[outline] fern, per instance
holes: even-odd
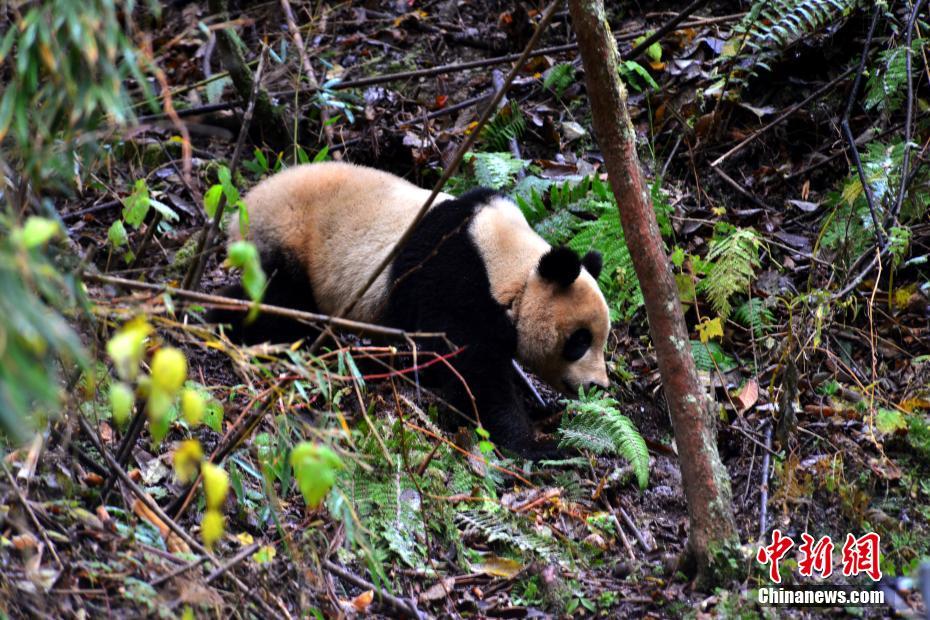
[[[575,80],[575,69],[573,65],[569,63],[559,63],[550,68],[546,73],[543,80],[543,86],[553,91],[557,97],[561,98],[565,91]]]
[[[866,85],[866,95],[863,104],[866,110],[878,109],[890,113],[898,111],[904,101],[907,76],[906,71],[906,59],[907,55],[905,46],[898,46],[881,52],[878,56],[876,67],[871,73]],[[912,41],[912,55],[920,52],[926,42],[923,38]]]
[[[707,296],[718,315],[725,320],[729,316],[731,309],[730,301],[735,294],[747,291],[756,269],[760,266],[759,253],[761,242],[757,234],[752,228],[729,228],[728,232],[721,238],[713,240],[706,259],[713,263],[707,277],[701,282],[700,287]]]
[[[503,543],[528,553],[532,553],[544,558],[560,557],[564,551],[547,526],[537,526],[525,518],[514,515],[491,503],[488,508],[464,510],[455,514],[455,522],[463,531],[463,535],[467,537],[481,536],[489,543]]]
[[[508,151],[510,141],[521,139],[526,127],[526,121],[524,116],[516,103],[511,101],[510,106],[502,108],[483,128],[480,137],[490,151]]]
[[[516,174],[528,165],[527,161],[513,157],[509,152],[490,152],[486,153],[468,153],[464,160],[473,162],[475,178],[480,186],[496,189],[501,189],[512,184]]]
[[[760,298],[752,298],[738,306],[733,311],[733,318],[740,324],[752,330],[757,337],[763,335],[766,330],[775,322],[775,318],[770,309],[765,306],[765,302]]]
[[[861,4],[863,0],[757,0],[735,30],[733,41],[744,41],[741,49],[731,51],[729,60],[735,67],[730,78],[737,87],[744,86],[749,77],[757,76],[758,69],[771,70],[771,65],[781,57],[787,49],[805,38],[822,31],[846,18]]]
[[[734,359],[725,353],[720,345],[712,341],[703,343],[698,340],[692,340],[690,343],[693,357],[698,370],[706,372],[713,372],[718,369],[722,372],[727,372],[737,367],[737,365]]]
[[[649,467],[649,456],[645,441],[631,420],[618,411],[619,403],[612,397],[598,393],[591,393],[586,395],[582,392],[578,401],[568,401],[568,410],[575,414],[564,417],[559,432],[561,448],[570,447],[587,450],[600,454],[613,454],[621,456],[631,464],[640,488],[644,489],[648,483]]]

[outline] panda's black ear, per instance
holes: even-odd
[[[564,246],[552,247],[546,254],[541,257],[538,266],[538,272],[541,277],[562,287],[566,287],[572,284],[579,276],[582,264],[580,259],[576,252]]]
[[[587,271],[596,279],[598,278],[602,270],[603,262],[602,256],[600,252],[593,250],[587,253],[581,260],[582,264]]]

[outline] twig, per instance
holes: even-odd
[[[773,428],[770,423],[767,427],[765,437],[765,449],[763,452],[763,459],[761,467],[761,472],[762,476],[761,483],[760,510],[760,522],[759,539],[763,538],[767,531],[767,506],[769,490],[768,482],[771,456],[771,448],[773,432]]]
[[[28,500],[19,487],[4,461],[0,458],[0,464],[17,498],[30,518],[37,531],[44,541],[60,570],[64,567],[54,545],[48,536],[46,530],[39,522]]]
[[[430,195],[391,250],[371,274],[365,283],[335,315],[346,316],[353,308],[390,263],[396,258],[447,182],[456,171],[464,155],[476,140],[480,132],[492,115],[519,71],[522,69],[543,32],[546,28],[559,4],[558,0],[553,0],[548,7],[529,42],[505,79],[503,86],[496,94],[484,111],[476,126],[460,145],[439,181],[434,186]],[[312,347],[311,351],[318,347],[322,341],[319,337]]]
[[[152,240],[156,230],[161,221],[162,217],[161,212],[156,211],[150,222],[145,234],[135,251],[133,259],[128,268],[131,269],[135,268],[146,251]]]
[[[409,617],[420,619],[426,617],[416,607],[413,602],[409,602],[394,596],[364,579],[350,572],[329,560],[325,559],[322,562],[323,567],[328,571],[360,588],[367,590],[372,590],[379,599],[396,611],[400,612]]]
[[[753,203],[762,208],[766,209],[770,208],[766,204],[750,192],[744,188],[735,180],[725,173],[718,167],[712,167],[712,170],[728,184]]]
[[[191,265],[183,281],[182,288],[193,290],[198,288],[208,256],[206,252],[211,246],[214,235],[218,232],[226,204],[226,194],[222,191],[212,221],[208,220],[203,228],[196,252],[199,256]],[[242,124],[229,169],[231,178],[234,178],[241,156],[244,144],[254,112],[256,99],[259,93],[264,66],[265,56],[263,51],[254,77],[253,86],[248,105],[245,111]]]
[[[501,56],[459,63],[454,63],[427,68],[393,73],[337,82],[327,86],[329,90],[335,91],[359,88],[414,78],[428,77],[493,66],[509,63],[519,59],[522,54],[510,54]],[[196,116],[230,109],[245,104],[241,99],[193,107],[176,111],[179,117]],[[736,21],[744,14],[735,14],[709,19],[697,19],[679,24],[680,28],[694,27]],[[538,49],[530,53],[529,58],[574,51],[578,49],[577,42]],[[277,98],[288,97],[301,93],[314,94],[316,90],[304,88],[300,90],[293,89],[272,92],[269,96]],[[631,41],[645,34],[646,30],[639,30],[634,32],[619,34],[614,39],[619,42]],[[141,123],[164,119],[164,114],[153,114],[138,117],[137,122]],[[630,59],[629,52],[621,55],[624,60]]]
[[[254,543],[243,549],[230,560],[217,568],[208,575],[205,580],[205,584],[209,584],[256,551],[257,551],[260,545],[258,543]]]
[[[854,81],[841,122],[841,129],[848,146],[860,180],[868,205],[875,230],[876,237],[879,247],[884,247],[884,236],[882,230],[882,226],[877,214],[875,202],[868,179],[865,174],[856,142],[849,123],[851,112],[857,98],[873,35],[881,10],[881,4],[876,4],[867,36],[865,41]]]
[[[279,0],[284,13],[287,25],[299,54],[304,73],[312,89],[319,90],[319,84],[309,59],[303,39],[293,14],[289,0]],[[320,117],[321,125],[328,148],[332,149],[334,145],[333,130],[330,121],[329,106],[320,104]]]
[[[188,532],[167,515],[155,501],[138,485],[129,476],[100,441],[95,432],[83,415],[77,415],[77,419],[81,429],[107,463],[116,473],[120,479],[139,500],[171,529],[177,536],[198,553],[207,557],[214,565],[219,567],[223,564],[209,551],[188,534]],[[240,590],[248,596],[270,617],[280,618],[281,616],[273,609],[251,588],[230,572],[229,578]]]
[[[141,407],[139,407],[136,412],[125,435],[117,450],[116,461],[121,467],[125,465],[132,448],[135,444],[144,426],[146,416]],[[111,471],[101,494],[101,502],[105,504],[114,485],[117,478],[115,472]]]
[[[913,106],[914,100],[912,66],[912,38],[917,16],[924,3],[924,0],[917,0],[908,21],[906,32],[905,63],[907,82],[907,92],[904,143],[901,171],[901,180],[898,194],[894,204],[885,218],[885,225],[893,225],[902,206],[909,181],[914,178],[908,173],[913,121]],[[876,14],[881,10],[876,6]]]
[[[664,24],[652,34],[648,36],[627,53],[623,56],[624,60],[635,58],[645,51],[654,43],[676,28],[685,19],[700,7],[706,4],[707,0],[694,0],[691,4],[686,7],[679,13]]]
[[[162,575],[150,582],[150,584],[153,588],[188,571],[197,567],[208,560],[204,555],[194,560],[186,563],[163,575]]]
[[[621,517],[626,525],[633,533],[639,544],[647,553],[651,553],[654,550],[652,546],[645,537],[627,512],[622,506],[618,506]]]
[[[177,288],[166,285],[141,282],[118,277],[85,272],[83,278],[90,281],[124,287],[131,289],[149,291],[154,295],[165,293],[176,297],[209,305],[247,312],[254,306],[261,312],[305,322],[331,326],[357,332],[369,333],[401,340],[407,340],[411,338],[430,338],[443,337],[443,333],[423,332],[407,332],[403,330],[369,323],[265,304],[257,304],[244,300]]]
[[[742,149],[749,144],[793,114],[799,109],[825,94],[848,76],[854,70],[850,69],[817,90],[809,96],[800,102],[791,106],[772,121],[736,145],[711,163],[711,167],[717,167],[725,160]]]

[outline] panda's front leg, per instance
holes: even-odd
[[[555,441],[536,439],[530,416],[519,391],[518,377],[509,357],[502,356],[495,347],[473,346],[467,348],[462,358],[455,365],[474,397],[481,424],[489,433],[493,442],[522,456],[534,459],[559,457],[560,452]],[[471,412],[470,405],[462,411]]]

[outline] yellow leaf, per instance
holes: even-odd
[[[718,217],[722,217],[727,214],[726,213],[726,209],[723,207],[713,207],[712,209],[712,213]]]
[[[522,568],[521,562],[506,558],[502,558],[493,554],[489,554],[483,558],[481,562],[471,564],[472,571],[498,577],[511,578],[517,574]]]
[[[254,543],[254,539],[252,535],[246,532],[241,533],[236,535],[236,539],[238,540],[241,545],[246,546],[250,545]]]
[[[209,548],[222,537],[225,529],[225,518],[219,511],[212,509],[208,509],[204,514],[201,524],[201,536],[205,545]]]
[[[199,464],[202,460],[204,455],[200,442],[194,438],[182,442],[174,452],[173,459],[174,470],[177,478],[181,483],[187,483],[195,478]]]
[[[202,396],[197,390],[188,388],[183,391],[181,398],[182,411],[185,419],[190,426],[194,426],[199,425],[203,418],[206,405]]]
[[[229,487],[229,480],[225,471],[212,463],[204,462],[201,467],[206,505],[208,509],[218,509],[223,503],[227,495]]]
[[[113,361],[117,373],[123,380],[131,380],[135,379],[144,349],[145,340],[152,331],[152,327],[147,323],[143,317],[138,317],[122,327],[107,343],[107,352]]]
[[[722,322],[721,318],[719,317],[712,319],[706,319],[696,326],[698,331],[700,341],[705,344],[711,339],[717,337],[722,339],[723,335]]]
[[[160,388],[169,395],[174,395],[182,386],[187,376],[187,360],[181,351],[172,347],[163,347],[157,351],[153,357],[151,367],[151,374],[153,385]]]

